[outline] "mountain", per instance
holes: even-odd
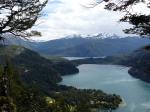
[[[113,110],[118,108],[122,102],[121,96],[114,94],[107,94],[100,90],[90,89],[77,89],[75,88],[57,84],[61,79],[61,75],[67,75],[71,73],[75,73],[79,72],[77,68],[69,61],[61,58],[57,58],[53,59],[48,57],[45,58],[40,56],[39,54],[28,49],[23,47],[17,46],[0,46],[0,96],[1,110],[6,112],[10,111],[17,112],[59,112],[72,112],[70,111],[79,112],[92,112],[97,109],[104,110]],[[3,68],[3,64],[7,64],[8,65]]]
[[[77,35],[69,36],[65,38],[53,40],[45,42],[31,42],[23,40],[17,40],[9,39],[9,44],[18,44],[36,51],[40,53],[41,54],[43,54],[55,56],[77,57],[96,57],[107,56],[118,55],[122,55],[130,53],[135,50],[150,43],[150,40],[147,38],[140,38],[135,36],[133,37],[126,37],[122,38],[116,35],[109,35],[97,34],[99,35],[89,36],[85,36]]]
[[[150,58],[150,45],[146,45],[148,46],[145,46],[136,50],[133,52],[127,55],[113,56],[108,56],[104,58],[88,58],[84,59],[72,60],[72,64],[73,63],[77,66],[81,64],[108,64],[123,65],[129,67],[130,67],[129,71],[128,71],[130,75],[134,77],[142,80],[143,81],[150,83],[150,60],[149,62]]]
[[[37,53],[26,48],[19,46],[1,46],[0,49],[0,63],[5,63],[3,62],[7,59],[11,60],[13,64],[15,64],[16,69],[20,71],[19,72],[21,76],[22,81],[27,85],[35,85],[43,90],[45,90],[47,91],[52,89],[55,88],[55,84],[62,80],[61,77],[61,75],[65,75],[72,74],[80,72],[79,71],[73,64],[66,60],[56,61],[58,62],[51,60],[47,59],[41,56]]]
[[[149,44],[150,40],[148,39],[143,39],[135,37],[117,38],[107,38],[103,39],[99,38],[84,38],[78,37],[80,38],[75,37],[77,38],[72,38],[55,40],[47,42],[41,43],[40,48],[39,46],[36,50],[41,53],[50,55],[59,56],[79,57],[93,57],[108,56],[117,55],[121,55],[125,54],[130,53],[135,50],[145,45]]]
[[[135,52],[130,55],[131,59],[130,58],[129,62],[130,60],[134,62],[132,65],[133,66],[129,69],[129,73],[134,77],[142,80],[146,82],[150,83],[150,61],[149,63],[150,57],[150,45],[148,45],[144,47],[135,51]]]

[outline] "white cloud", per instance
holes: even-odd
[[[38,21],[39,24],[40,22],[42,23],[34,28],[37,29],[42,32],[43,36],[38,38],[34,37],[34,39],[43,40],[49,40],[58,38],[73,34],[93,34],[102,32],[109,33],[114,33],[120,35],[124,35],[123,31],[121,30],[128,26],[125,24],[120,24],[117,22],[122,15],[121,13],[117,12],[112,12],[104,10],[104,4],[101,4],[93,8],[85,8],[84,6],[93,2],[95,1],[93,0],[49,0],[49,2],[44,11],[47,14]]]

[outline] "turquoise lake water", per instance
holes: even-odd
[[[100,89],[108,93],[114,93],[119,95],[124,99],[125,103],[123,106],[112,112],[150,112],[150,84],[146,83],[132,77],[128,74],[128,69],[130,68],[126,67],[113,65],[101,65],[87,64],[85,65],[81,65],[78,67],[80,71],[79,73],[74,75],[68,76],[63,76],[63,81],[60,83],[63,84],[73,86],[79,88],[96,89]]]

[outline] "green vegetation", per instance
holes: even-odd
[[[119,20],[122,22],[126,22],[132,25],[128,28],[123,30],[125,33],[130,34],[137,34],[141,36],[145,36],[149,37],[150,35],[150,21],[149,17],[150,19],[150,14],[146,14],[143,10],[142,12],[134,11],[135,8],[136,10],[136,6],[139,6],[139,4],[143,4],[145,5],[142,5],[146,7],[141,7],[144,9],[148,11],[149,11],[150,5],[149,6],[150,2],[149,0],[128,0],[124,1],[124,0],[123,1],[117,0],[113,1],[109,0],[103,0],[109,3],[106,4],[106,5],[105,9],[115,11],[119,11],[124,12],[125,15]],[[131,10],[132,8],[133,10]]]
[[[122,101],[120,97],[121,96],[111,95],[107,94],[99,90],[95,90],[85,89],[83,90],[65,86],[58,86],[58,90],[57,91],[53,90],[47,94],[39,91],[36,87],[32,86],[29,88],[22,84],[20,81],[18,72],[13,67],[9,62],[5,67],[1,67],[0,72],[1,72],[0,79],[0,103],[1,111],[5,111],[20,112],[34,112],[32,111],[41,112],[92,112],[92,109],[110,109],[108,110],[116,109]],[[7,79],[5,80],[2,79]]]
[[[48,107],[42,93],[41,93],[33,87],[28,88],[23,85],[20,81],[18,73],[13,67],[10,63],[6,63],[8,64],[4,67],[1,67],[0,72],[1,70],[0,79],[0,110],[2,112],[6,111],[7,112],[34,112],[32,111],[41,112],[48,112]]]
[[[80,89],[70,88],[70,89],[66,91],[62,91],[56,92],[51,93],[51,97],[50,101],[51,101],[49,105],[53,111],[53,109],[57,112],[90,112],[94,109],[109,110],[107,109],[111,110],[116,109],[122,101],[120,97],[120,96],[113,95],[109,95],[99,90],[84,89]]]
[[[77,66],[81,64],[108,64],[121,65],[125,66],[130,67],[129,71],[128,71],[130,75],[134,77],[142,80],[143,81],[150,83],[150,62],[147,60],[150,60],[150,45],[148,45],[146,46],[141,48],[135,51],[134,52],[127,55],[113,56],[108,56],[104,58],[90,58],[74,60],[71,62],[73,63]]]
[[[16,46],[1,46],[0,61],[0,98],[0,105],[1,109],[7,111],[11,110],[11,112],[68,112],[92,112],[96,109],[104,109],[108,110],[116,109],[122,101],[120,96],[115,95],[107,94],[99,90],[84,89],[84,90],[57,84],[60,80],[62,75],[70,72],[75,66],[69,61],[54,61],[46,59],[42,57],[38,54],[22,47]],[[5,62],[4,59],[9,59],[9,61]],[[13,66],[9,63],[12,62]],[[66,72],[67,69],[71,70]],[[7,53],[7,58],[6,56]]]
[[[49,91],[55,88],[56,84],[62,80],[61,75],[64,75],[77,73],[79,72],[77,68],[71,63],[68,61],[64,61],[58,60],[56,62],[56,57],[55,60],[51,59],[47,59],[41,56],[37,53],[23,47],[17,46],[1,46],[0,49],[0,63],[3,64],[4,62],[6,54],[7,55],[16,67],[21,76],[21,78],[22,82],[28,86],[35,85],[44,91]]]
[[[142,80],[143,81],[150,83],[150,62],[147,60],[150,60],[150,45],[146,46],[138,50],[131,54],[131,59],[129,61],[135,62],[133,64],[132,62],[132,67],[130,68],[129,73],[134,77]]]
[[[70,75],[78,73],[79,71],[74,64],[70,61],[62,57],[54,56],[44,55],[44,57],[50,60],[50,62],[51,60],[53,64],[53,68],[56,69],[57,72],[61,73],[61,75]]]
[[[36,31],[30,31],[32,32],[27,31],[27,30],[32,28],[38,19],[40,14],[41,14],[42,9],[44,8],[48,1],[46,0],[42,2],[39,0],[28,0],[26,1],[14,0],[10,2],[9,0],[3,0],[1,1],[0,2],[0,16],[3,16],[3,20],[0,19],[1,26],[0,27],[0,39],[1,41],[6,38],[7,33],[8,34],[11,34],[16,37],[18,38],[20,37],[24,37],[35,36],[35,35],[39,36],[41,35],[40,32]],[[16,9],[13,7],[17,7]]]
[[[130,55],[121,55],[119,56],[109,56],[102,58],[88,58],[73,60],[71,61],[73,64],[77,66],[83,64],[106,64],[121,65],[130,66],[131,65],[135,62],[132,60]]]

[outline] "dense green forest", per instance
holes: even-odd
[[[69,87],[64,85],[58,85],[57,83],[61,81],[61,75],[68,75],[72,73],[79,73],[78,69],[69,61],[65,59],[59,59],[61,58],[55,59],[52,58],[48,59],[41,57],[39,54],[25,48],[18,46],[0,46],[1,51],[0,55],[1,69],[0,68],[1,76],[1,84],[0,88],[1,92],[0,96],[1,98],[1,110],[11,110],[15,112],[34,112],[32,111],[41,112],[91,112],[97,109],[110,110],[116,109],[122,101],[121,97],[117,95],[113,94],[107,94],[99,90],[83,89],[77,89],[73,87]],[[69,66],[71,69],[68,70]]]
[[[48,112],[48,108],[45,101],[44,95],[39,91],[35,88],[33,87],[27,88],[29,87],[24,86],[20,80],[19,74],[15,69],[10,62],[7,62],[7,68],[6,66],[4,67],[1,66],[0,71],[1,71],[0,80],[0,89],[1,87],[0,96],[0,105],[1,109],[0,111],[2,112],[6,111],[7,112],[31,112],[35,111],[42,112],[46,111]]]

